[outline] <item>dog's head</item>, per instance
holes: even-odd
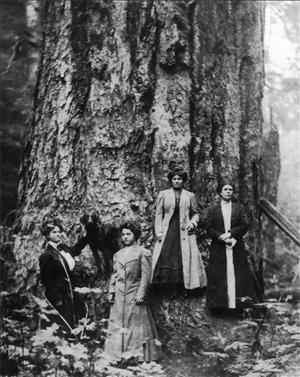
[[[99,225],[101,224],[101,221],[99,215],[97,211],[95,211],[91,213],[84,213],[80,218],[80,222],[85,226],[87,226],[91,224],[96,225],[96,224]]]

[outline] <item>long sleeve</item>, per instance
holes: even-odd
[[[208,235],[210,238],[218,240],[222,232],[215,229],[214,222],[214,207],[211,207],[208,211],[206,223],[206,228]]]
[[[109,288],[109,294],[114,294],[115,292],[115,285],[117,276],[116,261],[116,257],[114,257],[113,262],[113,270],[110,281]]]
[[[197,227],[199,219],[199,214],[198,207],[195,195],[192,192],[190,200],[190,220],[194,227]]]
[[[47,297],[53,305],[55,305],[60,301],[61,301],[63,297],[62,297],[60,292],[60,288],[57,284],[53,284],[53,279],[56,273],[56,272],[53,265],[53,261],[51,257],[47,255],[41,255],[39,259],[40,271],[40,275],[41,281],[45,288]]]
[[[164,196],[162,192],[159,192],[156,202],[155,222],[155,232],[157,236],[160,233],[162,233],[162,223],[164,215]]]
[[[71,247],[64,244],[59,244],[58,247],[67,252],[73,257],[80,255],[80,254],[82,250],[87,244],[87,237],[85,236],[81,237],[80,237],[75,245]]]
[[[237,238],[239,238],[243,236],[248,230],[249,225],[248,222],[246,214],[242,207],[240,207],[239,210],[239,214],[238,219],[239,225],[232,227],[230,230],[232,237]]]
[[[149,287],[151,276],[152,255],[150,251],[146,249],[143,249],[141,255],[141,277],[140,284],[138,290],[137,295],[144,298],[146,296],[148,285]]]
[[[71,248],[71,254],[74,258],[74,256],[78,256],[81,252],[83,248],[87,245],[87,238],[88,237],[84,236],[80,238],[79,238],[76,244],[72,247]]]

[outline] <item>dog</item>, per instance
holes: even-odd
[[[106,225],[102,223],[99,216],[97,212],[90,213],[85,213],[80,217],[80,221],[86,229],[86,238],[94,257],[98,271],[100,277],[104,273],[105,276],[109,276],[112,268],[112,260],[114,253],[120,249],[120,237],[118,228],[111,225]],[[103,258],[101,261],[100,254],[101,253]],[[104,267],[102,261],[102,260],[104,261]]]

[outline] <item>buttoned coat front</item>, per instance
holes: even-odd
[[[189,234],[187,227],[190,222],[196,227],[198,223],[199,219],[195,195],[193,193],[183,189],[181,194],[179,206],[180,228],[180,237],[183,271],[184,285],[186,289],[193,289],[207,286],[206,285],[206,277],[202,258],[197,245],[195,232]],[[161,240],[157,241],[154,247],[152,263],[152,277],[161,252],[162,247],[169,227],[169,222],[173,215],[175,207],[175,194],[173,189],[169,189],[160,192],[156,202],[155,225],[155,230],[156,236],[162,236]]]
[[[142,304],[137,305],[133,299],[137,296],[146,298],[147,290],[150,282],[151,270],[151,252],[138,245],[133,246],[122,249],[114,255],[113,264],[113,272],[110,283],[109,293],[114,295],[114,302],[111,307],[107,337],[105,344],[105,353],[117,360],[129,357],[134,356],[141,361],[150,361],[159,358],[159,350],[154,340],[158,338],[156,328],[149,307],[146,302]]]
[[[228,308],[226,258],[226,249],[225,242],[219,239],[220,235],[225,232],[225,226],[220,201],[209,208],[206,222],[207,232],[212,239],[208,269],[207,306],[212,309],[217,308]],[[246,233],[248,229],[248,221],[246,215],[242,206],[235,202],[232,202],[231,226],[230,231],[232,236],[237,241],[233,249],[233,261],[235,276],[235,280],[236,302],[239,307],[242,303],[240,299],[247,296],[256,301],[256,296],[253,279],[251,275],[249,266],[247,260],[247,254],[244,243],[243,237]]]

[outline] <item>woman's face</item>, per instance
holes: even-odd
[[[233,195],[233,187],[230,185],[225,185],[222,187],[221,194],[220,192],[221,197],[225,200],[231,200],[231,199]]]
[[[179,175],[175,175],[174,177],[173,175],[172,182],[172,187],[174,188],[178,188],[176,189],[182,188],[183,184],[183,180]]]
[[[61,238],[62,234],[60,229],[58,228],[60,227],[55,226],[51,231],[49,234],[48,239],[50,241],[56,244],[60,242],[61,240]]]
[[[122,240],[125,246],[129,246],[136,242],[135,238],[134,233],[129,229],[124,228],[122,231]]]

